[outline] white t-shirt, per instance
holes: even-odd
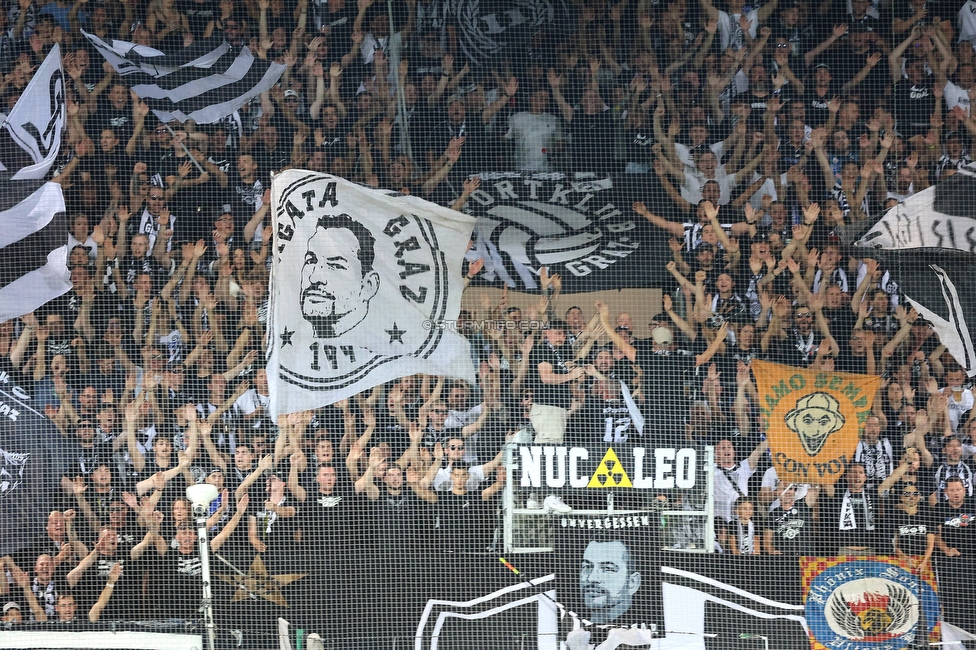
[[[944,89],[944,98],[946,110],[949,111],[956,106],[960,106],[968,116],[970,113],[970,100],[968,91],[948,80]]]
[[[958,432],[961,419],[964,413],[971,410],[974,405],[974,396],[970,389],[963,389],[961,395],[959,402],[955,400],[949,386],[940,390],[939,392],[948,396],[948,414],[953,433]]]
[[[436,491],[447,491],[453,488],[453,484],[451,477],[451,466],[447,465],[439,469],[432,483],[432,488]],[[483,466],[471,466],[468,471],[469,475],[466,485],[466,490],[469,492],[477,491],[478,487],[485,479]]]
[[[679,159],[685,166],[687,171],[691,171],[696,168],[690,146],[675,142],[674,146],[676,154]],[[709,145],[709,149],[714,153],[717,161],[721,161],[725,151],[725,145],[723,140]],[[727,175],[723,165],[719,164],[716,170],[716,177],[723,177]]]
[[[769,194],[774,202],[779,200],[777,188],[786,183],[786,173],[781,175],[778,183],[772,178],[767,178],[757,191],[750,197],[749,202],[756,210],[762,209],[762,199],[765,194]],[[750,184],[758,180],[760,176],[759,172],[754,172]]]
[[[450,409],[444,425],[445,431],[458,431],[464,427],[475,422],[480,417],[482,408],[481,403],[466,411],[461,411]],[[466,439],[464,461],[472,465],[478,461],[478,433],[474,433]]]
[[[82,246],[89,250],[89,256],[93,261],[97,256],[98,246],[90,236],[83,243],[76,239],[73,235],[69,233],[68,238],[68,246],[67,248],[69,252],[76,246]]]
[[[721,40],[721,48],[723,51],[733,46],[737,49],[742,46],[746,45],[739,22],[740,14],[729,14],[723,11],[718,11],[718,28]],[[748,31],[752,39],[755,39],[759,25],[758,10],[752,10],[745,14],[747,20],[752,21]]]
[[[550,155],[554,143],[564,139],[564,133],[561,119],[549,113],[534,114],[527,112],[520,112],[511,116],[509,120],[509,129],[504,138],[516,140],[516,149],[515,156],[518,169],[524,171],[550,171]]]
[[[249,415],[253,413],[261,406],[267,414],[270,404],[270,395],[260,395],[256,389],[252,388],[245,392],[235,403],[233,408],[235,412],[241,415]],[[255,418],[253,425],[255,429],[260,427],[262,418]]]
[[[761,485],[761,489],[769,489],[775,492],[780,483],[775,466],[771,466],[764,473]],[[799,501],[805,498],[808,492],[809,484],[795,484],[795,500]],[[777,497],[769,506],[770,511],[777,507],[781,506],[781,500]]]
[[[714,472],[714,488],[715,492],[714,503],[714,509],[716,516],[722,516],[726,522],[732,519],[732,504],[741,494],[748,495],[748,481],[756,470],[750,467],[748,458],[728,469],[717,466]],[[730,481],[730,476],[735,482]]]
[[[697,172],[686,172],[684,181],[681,186],[680,191],[682,198],[693,206],[696,206],[702,199],[702,190],[704,186],[708,181],[713,180],[717,182],[720,188],[720,192],[719,205],[727,205],[731,199],[732,191],[736,186],[736,182],[735,175],[728,175],[723,178],[707,179],[701,174]]]

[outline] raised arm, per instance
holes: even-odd
[[[664,230],[679,239],[684,237],[684,226],[680,223],[672,222],[650,212],[643,202],[635,202],[632,206],[635,212],[642,216],[655,226]]]
[[[236,529],[246,512],[247,507],[249,503],[249,495],[246,494],[237,501],[237,505],[235,513],[224,527],[213,539],[210,543],[211,550],[215,552],[221,548],[223,544],[227,541]]]
[[[98,599],[89,612],[88,617],[89,621],[93,623],[97,622],[112,596],[114,592],[114,587],[123,574],[123,568],[121,562],[115,562],[110,570],[106,583],[102,590]]]
[[[272,467],[273,463],[273,456],[268,454],[259,461],[254,471],[247,475],[235,491],[235,498],[238,502],[247,494],[247,490],[260,478],[263,473]]]

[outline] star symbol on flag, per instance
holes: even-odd
[[[392,330],[385,330],[390,336],[390,343],[396,341],[403,344],[402,336],[405,334],[405,330],[400,330],[395,322],[394,322]]]
[[[284,347],[286,345],[293,345],[291,339],[295,331],[293,330],[289,331],[287,327],[285,327],[280,335],[281,343],[281,347]]]
[[[236,587],[232,602],[237,602],[252,597],[260,597],[283,607],[290,607],[281,592],[281,588],[305,577],[307,574],[290,574],[270,575],[260,555],[256,555],[246,575],[230,575],[218,574],[217,577],[226,583]]]

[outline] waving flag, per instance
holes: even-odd
[[[921,315],[931,323],[940,340],[959,364],[972,376],[976,375],[976,350],[970,330],[976,323],[976,291],[973,287],[971,277],[973,265],[976,261],[976,211],[969,200],[976,191],[976,177],[968,173],[958,173],[934,186],[916,194],[890,210],[855,242],[856,247],[871,250],[862,253],[880,259],[898,283],[900,290]]]
[[[247,47],[237,48],[218,38],[204,39],[175,53],[167,54],[156,49],[118,40],[107,42],[92,34],[82,31],[85,36],[138,96],[146,103],[161,122],[194,120],[198,124],[213,123],[234,112],[247,102],[268,90],[278,81],[287,66],[256,58]]]
[[[31,406],[29,395],[20,387],[12,384],[10,376],[0,370],[0,517],[4,523],[0,528],[0,555],[10,555],[24,548],[43,534],[49,509],[59,490],[58,480],[64,470],[63,461],[65,457],[62,438],[54,424]]]
[[[414,197],[370,189],[337,177],[303,170],[287,170],[277,175],[272,182],[272,202],[276,235],[270,292],[268,376],[273,416],[327,405],[398,377],[419,373],[449,376],[475,381],[468,342],[453,327],[459,313],[462,288],[461,265],[474,222],[470,217]]]
[[[8,115],[0,121],[0,172],[12,180],[43,179],[59,154],[61,142],[61,136],[66,120],[64,81],[59,47],[56,43],[35,74]]]
[[[46,183],[31,193],[37,182],[21,181],[0,183],[0,257],[0,322],[20,316],[67,292],[71,287],[69,270],[67,266],[67,248],[68,230],[64,199],[60,184]]]

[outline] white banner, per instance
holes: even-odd
[[[231,50],[230,44],[223,42],[211,49],[206,48],[198,52],[195,57],[188,54],[186,47],[174,56],[169,56],[164,52],[154,48],[125,41],[112,39],[108,42],[82,30],[82,33],[112,66],[120,76],[141,72],[156,78],[171,73],[185,66],[208,68],[222,56]]]
[[[976,219],[949,215],[936,211],[933,206],[936,195],[936,186],[932,186],[910,197],[892,208],[869,230],[857,242],[857,246],[890,250],[904,250],[920,248],[938,248],[953,249],[976,253]]]
[[[368,188],[329,175],[301,170],[288,170],[276,176],[272,184],[272,207],[275,231],[268,331],[268,375],[272,416],[324,406],[398,377],[419,373],[442,375],[474,382],[475,374],[467,340],[452,328],[459,313],[462,288],[461,264],[475,223],[471,217],[417,198]]]
[[[28,180],[44,178],[57,157],[60,150],[62,131],[66,122],[65,88],[59,47],[56,43],[35,74],[6,118],[1,127],[12,142],[28,155],[33,164],[19,167],[10,180]],[[0,167],[6,166],[10,171],[14,171],[9,161],[0,161]]]
[[[66,220],[64,216],[65,206],[61,185],[48,182],[17,204],[0,212],[0,221],[3,225],[0,235],[0,322],[28,313],[71,289],[70,274],[67,264],[68,257]]]

